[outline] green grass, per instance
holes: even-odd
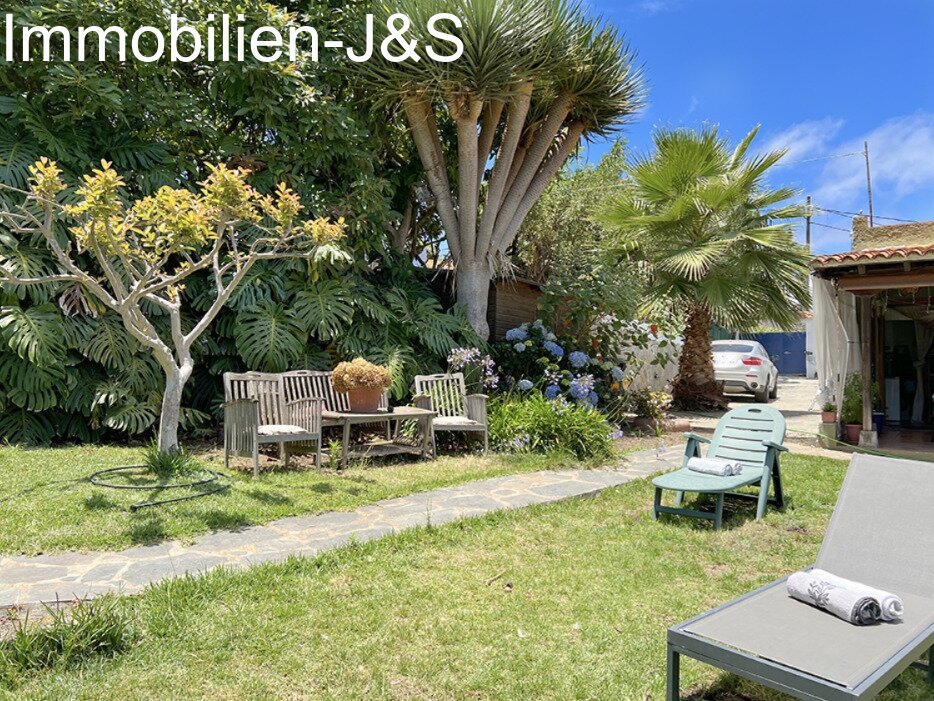
[[[345,471],[298,469],[265,471],[257,481],[243,470],[224,471],[217,454],[194,453],[206,465],[234,475],[232,486],[227,492],[176,504],[129,512],[129,506],[139,501],[175,496],[167,492],[115,490],[93,486],[86,479],[98,469],[142,462],[143,449],[83,446],[65,448],[28,450],[0,446],[0,553],[36,554],[41,552],[118,549],[175,538],[188,539],[203,532],[263,523],[293,515],[352,509],[378,500],[489,477],[577,464],[573,459],[550,456],[443,456],[435,461],[395,462],[375,461],[350,467]]]
[[[249,699],[466,699],[472,701],[526,699],[619,699],[641,701],[663,698],[666,627],[813,561],[845,471],[844,462],[791,456],[784,467],[790,503],[784,514],[772,511],[762,523],[753,522],[751,505],[731,514],[723,531],[685,520],[650,521],[652,490],[649,481],[634,482],[595,497],[409,532],[309,559],[299,559],[238,573],[214,572],[204,577],[165,583],[130,601],[144,636],[134,649],[112,660],[96,660],[77,670],[40,673],[12,693],[16,698]],[[724,701],[771,701],[783,698],[690,660],[683,661],[683,689],[694,688],[697,699]],[[932,698],[920,672],[908,671],[879,698],[885,701],[921,701]]]

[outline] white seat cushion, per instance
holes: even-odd
[[[463,417],[459,417],[455,416],[451,417],[440,416],[433,419],[433,426],[440,429],[453,428],[482,428],[482,424],[476,421]]]
[[[262,425],[258,427],[257,431],[259,435],[265,436],[278,435],[300,434],[309,433],[306,429],[298,426],[285,424],[274,424],[270,425]]]

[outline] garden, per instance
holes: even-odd
[[[847,467],[842,461],[798,454],[782,457],[789,503],[757,520],[755,508],[729,505],[726,530],[653,517],[651,474],[682,466],[672,408],[725,408],[711,357],[712,328],[791,327],[809,305],[807,251],[794,241],[795,191],[771,185],[784,152],[756,153],[757,128],[735,143],[715,129],[657,128],[650,154],[629,153],[619,133],[645,107],[647,78],[619,29],[569,2],[471,0],[460,4],[467,61],[321,61],[308,50],[295,64],[270,61],[168,63],[39,61],[0,67],[0,698],[663,698],[666,627],[814,561]],[[165,28],[167,7],[206,15],[225,3],[141,0],[131,3],[11,0],[13,22],[68,26],[146,23]],[[359,0],[328,0],[298,11],[294,2],[242,1],[245,24],[289,30],[308,22],[349,43],[369,10],[385,27],[387,8]],[[684,663],[683,679],[697,699],[778,699],[775,695],[700,664]],[[536,299],[506,324],[490,291],[531,280]],[[928,693],[920,673],[909,672],[879,698],[919,701]],[[598,138],[615,143],[595,166],[574,159],[580,145]],[[399,0],[397,10],[424,19],[445,8],[439,0]],[[135,566],[155,568],[137,581],[122,577]]]

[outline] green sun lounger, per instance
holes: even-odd
[[[858,454],[853,457],[814,567],[897,594],[905,601],[902,621],[859,627],[789,597],[784,578],[668,629],[667,701],[680,701],[680,657],[685,655],[805,701],[864,701],[875,697],[909,666],[926,671],[930,694],[913,698],[934,698],[934,478],[934,464]],[[927,652],[928,664],[919,662]]]
[[[654,518],[658,520],[659,514],[671,514],[711,520],[717,530],[721,527],[724,499],[726,495],[758,501],[757,521],[764,516],[768,502],[782,509],[784,504],[779,455],[788,450],[782,444],[786,432],[785,420],[780,412],[768,406],[751,406],[731,410],[720,419],[712,440],[693,434],[685,434],[687,441],[683,469],[653,478],[655,489]],[[706,457],[739,461],[743,466],[741,475],[721,476],[695,472],[686,467],[690,457],[701,457],[701,444],[709,444]],[[716,504],[713,512],[682,508],[685,492],[716,495]],[[676,492],[675,506],[666,506],[661,503],[664,490]],[[758,494],[736,492],[739,488],[758,485]],[[769,497],[770,485],[774,491],[774,497]]]

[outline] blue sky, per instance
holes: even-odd
[[[722,131],[735,141],[758,123],[762,127],[757,141],[762,148],[788,147],[788,166],[776,168],[772,184],[789,184],[812,196],[816,206],[843,211],[868,211],[863,156],[826,157],[862,150],[864,139],[870,142],[876,224],[888,223],[881,216],[915,220],[934,220],[934,0],[627,0],[589,0],[590,8],[621,28],[644,64],[650,88],[648,108],[623,133],[633,150],[648,150],[654,126],[698,126],[706,122],[720,125]],[[849,250],[849,217],[818,212],[811,234],[814,252]],[[607,144],[589,144],[581,154],[588,160],[598,160]]]

